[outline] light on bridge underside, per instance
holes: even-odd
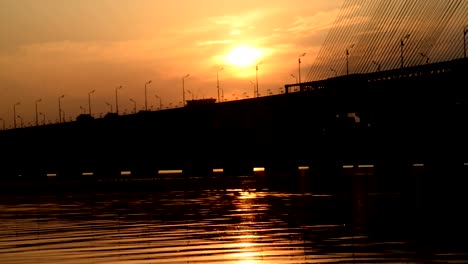
[[[160,170],[159,169],[158,174],[179,174],[183,172],[182,170]]]

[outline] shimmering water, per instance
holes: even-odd
[[[371,176],[351,176],[344,192],[313,192],[303,178],[294,178],[272,184],[265,180],[263,174],[246,177],[220,178],[207,179],[200,178],[160,180],[156,183],[152,180],[141,181],[137,184],[130,181],[123,181],[111,188],[102,188],[95,185],[88,188],[62,188],[31,193],[0,195],[0,264],[53,263],[198,263],[249,264],[272,263],[277,264],[314,263],[468,263],[468,249],[464,232],[454,226],[457,221],[433,221],[432,215],[440,212],[425,212],[425,217],[419,217],[418,208],[421,199],[403,199],[400,193],[383,194],[374,192]]]

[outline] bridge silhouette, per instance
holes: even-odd
[[[120,116],[111,114],[99,119],[83,116],[72,122],[0,131],[0,141],[2,145],[0,175],[3,179],[41,179],[53,174],[63,178],[79,178],[90,173],[97,178],[118,178],[123,170],[140,177],[155,177],[160,170],[181,170],[188,175],[205,175],[220,167],[228,175],[240,175],[251,172],[253,167],[262,167],[269,172],[295,171],[301,166],[310,168],[324,183],[336,180],[328,174],[345,166],[365,165],[381,172],[381,179],[395,178],[395,171],[422,166],[433,172],[450,171],[458,177],[468,165],[467,145],[468,117],[466,80],[468,65],[461,39],[462,31],[468,5],[466,1],[391,1],[347,0],[314,65],[307,74],[306,82],[286,85],[283,94],[220,103],[190,104],[185,107],[158,111],[142,111],[136,114]],[[358,7],[363,9],[357,16],[349,17],[350,12]],[[367,21],[361,25],[350,22],[364,17]],[[418,56],[421,51],[426,56],[424,61]],[[337,74],[330,76],[330,68]]]

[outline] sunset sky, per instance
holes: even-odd
[[[343,0],[316,1],[306,0],[287,1],[281,0],[256,1],[246,0],[227,1],[189,0],[164,1],[156,0],[84,0],[74,1],[52,0],[0,0],[0,118],[5,120],[7,128],[13,125],[13,105],[17,102],[16,111],[25,124],[35,124],[35,101],[41,99],[38,103],[38,111],[44,114],[47,122],[55,122],[58,118],[58,99],[62,94],[61,103],[67,121],[88,110],[88,93],[95,90],[91,95],[92,112],[96,116],[110,111],[110,106],[115,112],[115,90],[119,85],[124,87],[118,91],[120,112],[132,112],[136,101],[137,111],[144,108],[144,86],[151,80],[147,87],[148,108],[158,109],[160,96],[163,108],[182,105],[182,83],[184,78],[185,99],[217,98],[217,73],[219,73],[219,83],[224,92],[224,99],[229,101],[236,98],[252,97],[257,74],[260,94],[277,93],[286,83],[295,83],[299,72],[298,57],[303,54],[301,68],[304,75],[313,61],[338,13]]]

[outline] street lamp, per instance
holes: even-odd
[[[305,53],[301,54],[298,58],[298,71],[299,75],[298,73],[299,79],[299,85],[301,82],[301,72],[300,68],[301,62],[301,57],[303,57],[307,54]]]
[[[147,108],[147,85],[151,83],[152,82],[150,79],[149,81],[145,83],[145,90],[144,88],[145,96],[145,111],[149,110]]]
[[[354,46],[354,44],[353,44],[347,48],[346,51],[346,74],[349,75],[349,56],[350,52],[349,54],[350,48],[351,50]]]
[[[259,88],[258,85],[258,65],[259,65],[264,61],[260,61],[260,62],[256,64],[256,91],[254,97],[258,97]]]
[[[182,77],[182,82],[183,98],[183,106],[187,105],[186,104],[185,97],[185,83],[184,85],[185,81],[184,80],[190,76],[190,74],[186,74],[186,75]]]
[[[14,104],[13,107],[14,121],[14,128],[18,127],[17,126],[16,119],[16,106],[21,104],[19,103],[21,102],[18,102]]]
[[[38,125],[38,103],[42,101],[42,99],[37,99],[35,102],[35,114],[36,120],[35,118],[36,124],[37,127]]]
[[[405,67],[404,66],[404,50],[405,40],[409,38],[410,36],[410,34],[407,34],[405,37],[400,40],[400,60],[401,68]]]
[[[116,112],[117,116],[119,114],[118,105],[118,90],[123,88],[121,87],[123,86],[118,86],[120,87],[116,87],[115,90],[115,99],[116,103],[115,101],[116,107]]]
[[[92,116],[91,105],[91,94],[95,92],[95,90],[91,90],[93,91],[88,92],[88,107],[89,115]]]
[[[250,82],[253,86],[253,98],[257,97],[256,96],[256,87],[255,82],[254,84],[251,80]]]
[[[162,110],[162,101],[161,97],[160,97],[157,95],[154,96],[159,99],[159,110]]]
[[[223,70],[225,68],[219,68],[217,71],[217,84],[218,100],[218,104],[220,101],[220,94],[219,79],[219,72]]]
[[[62,96],[58,97],[58,103],[59,119],[59,123],[62,123],[62,115],[61,102],[61,98],[64,98],[64,95],[60,95]]]
[[[65,112],[66,111],[62,110],[62,119],[65,123],[66,121],[66,117]]]
[[[114,112],[113,111],[113,109],[112,104],[111,104],[107,102],[105,102],[107,106],[108,105],[110,108],[110,113]]]
[[[136,103],[132,98],[128,99],[134,104],[134,111],[133,111],[135,115],[136,111]]]
[[[466,40],[466,36],[468,33],[468,26],[465,26],[465,27],[463,31],[463,37],[464,53],[464,58],[467,58]]]

